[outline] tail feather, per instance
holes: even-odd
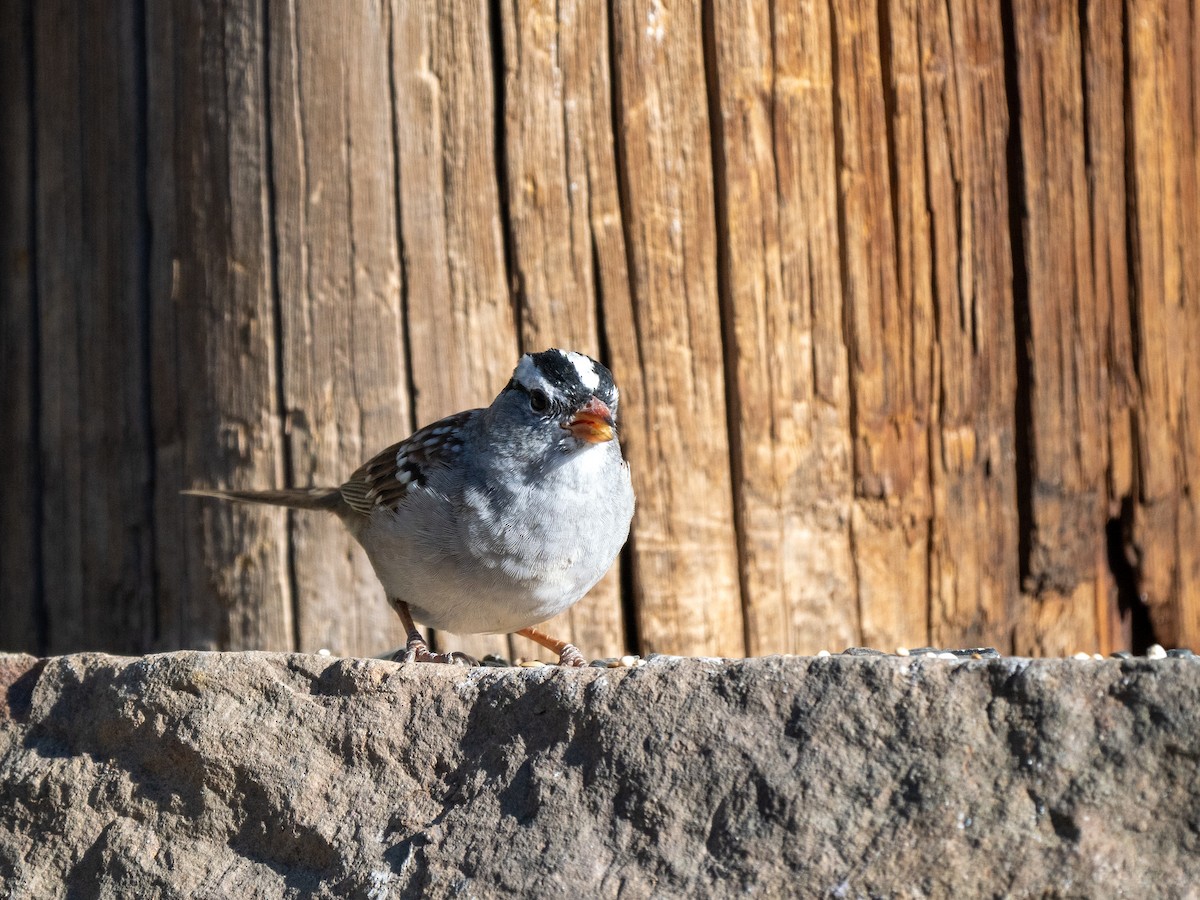
[[[271,505],[297,509],[337,511],[345,504],[339,488],[333,487],[314,487],[303,489],[288,489],[256,491],[252,490],[231,490],[199,489],[182,491],[184,495],[208,497],[241,502]]]

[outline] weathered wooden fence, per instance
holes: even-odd
[[[0,0],[0,282],[3,322],[0,350],[0,647],[44,652],[222,647],[380,652],[402,637],[364,559],[334,520],[181,498],[187,486],[332,483],[419,423],[492,398],[522,350],[568,345],[606,358],[623,388],[624,432],[640,498],[632,542],[619,568],[558,627],[595,655],[631,650],[732,655],[931,643],[1045,653],[1200,640],[1200,15],[1188,0],[778,0],[774,3],[540,2]],[[506,648],[503,637],[455,642],[477,652]]]

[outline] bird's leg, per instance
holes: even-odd
[[[571,667],[582,667],[586,665],[586,660],[578,649],[572,644],[558,640],[541,631],[532,627],[528,627],[515,632],[533,641],[559,655],[559,665]]]
[[[478,666],[478,661],[462,652],[444,653],[433,653],[428,646],[418,630],[412,617],[407,603],[397,598],[389,598],[389,602],[400,617],[407,634],[406,646],[403,654],[397,654],[395,662],[420,662]]]

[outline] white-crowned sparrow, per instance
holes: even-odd
[[[195,490],[189,494],[337,513],[364,549],[408,633],[406,661],[461,662],[463,654],[431,653],[414,626],[414,619],[436,629],[460,633],[520,633],[559,654],[562,665],[584,665],[578,649],[530,627],[571,607],[606,573],[627,538],[635,504],[630,475],[616,436],[618,392],[608,368],[581,353],[553,349],[521,357],[508,384],[488,407],[457,413],[423,428],[364,463],[342,486],[263,491]]]

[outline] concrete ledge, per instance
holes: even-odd
[[[639,669],[462,669],[300,655],[188,652],[140,658],[0,656],[0,883],[10,896],[342,897],[469,896],[687,897],[735,894],[817,896],[1193,896],[1200,879],[1200,660],[1102,661],[1000,659],[968,661],[887,657],[773,658],[742,661],[655,659]]]

